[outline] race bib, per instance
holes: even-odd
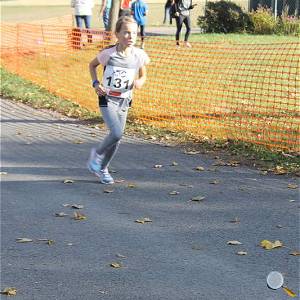
[[[104,86],[106,90],[108,95],[125,98],[129,96],[133,86],[134,78],[135,80],[136,71],[135,69],[131,69],[107,65],[104,72],[103,77],[103,86]]]

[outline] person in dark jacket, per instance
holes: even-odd
[[[190,48],[192,46],[191,45],[188,41],[191,29],[190,10],[194,8],[195,5],[192,4],[192,0],[173,0],[173,4],[175,7],[175,15],[177,31],[176,32],[176,46],[178,47],[180,46],[180,42],[179,42],[182,25],[185,24],[186,28],[186,34],[185,32],[184,42],[185,46]]]
[[[167,16],[169,19],[169,23],[172,24],[172,22],[171,9],[173,0],[167,0],[165,4],[164,11],[164,17],[163,24],[165,24],[167,20]]]

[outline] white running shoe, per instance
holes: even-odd
[[[107,167],[106,169],[102,170],[101,170],[96,174],[99,176],[100,180],[101,183],[104,184],[113,184],[114,182],[114,180],[108,171]]]
[[[103,156],[96,153],[96,149],[92,147],[89,159],[87,163],[87,167],[92,174],[93,172],[96,176],[100,177],[101,166],[103,158]]]

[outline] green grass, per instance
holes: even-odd
[[[184,132],[176,132],[153,127],[136,120],[133,115],[130,114],[127,129],[128,134],[140,136],[147,139],[164,142],[173,145],[179,145],[181,148],[189,151],[194,150],[214,156],[218,155],[225,160],[230,161],[237,160],[247,165],[255,166],[266,171],[280,171],[299,175],[300,163],[300,158],[299,154],[287,154],[280,151],[272,151],[264,147],[243,142],[228,140],[196,140],[190,135]],[[51,94],[48,91],[1,68],[1,76],[2,80],[1,89],[1,95],[10,99],[24,103],[38,109],[50,109],[59,112],[68,116],[84,120],[91,124],[102,121],[99,117],[98,113],[92,112],[82,107],[64,99]]]

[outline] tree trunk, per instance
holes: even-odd
[[[115,26],[118,19],[119,12],[120,6],[120,0],[112,0],[112,6],[110,12],[110,17],[108,29],[113,33],[115,32]]]

